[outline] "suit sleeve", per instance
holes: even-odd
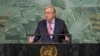
[[[63,34],[68,34],[69,34],[68,30],[64,21],[63,22],[63,26],[64,24],[63,29]],[[65,36],[63,36],[64,38],[62,39],[65,39]],[[69,35],[67,35],[67,36],[68,36]]]
[[[68,30],[64,21],[64,34],[69,34]]]
[[[65,22],[62,20],[61,19],[60,23],[62,26],[62,34],[69,34],[69,33],[66,26]],[[62,37],[60,38],[59,38],[61,42],[65,39],[65,35],[59,37]]]
[[[68,30],[64,22],[64,34],[69,34]],[[68,43],[71,43],[71,36],[69,35],[67,35],[68,40],[69,39]],[[66,39],[66,37],[64,36],[65,41]]]
[[[40,34],[39,24],[38,22],[37,27],[34,34],[39,34]],[[37,42],[40,38],[40,36],[36,36],[36,35],[35,36],[34,42]]]

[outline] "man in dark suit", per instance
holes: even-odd
[[[58,36],[48,35],[50,34],[69,34],[66,26],[64,21],[58,18],[56,18],[56,11],[54,7],[50,5],[44,8],[44,15],[45,19],[39,22],[38,23],[36,30],[34,34],[41,34],[41,36],[37,36],[35,35],[29,38],[29,42],[32,43],[32,42],[36,42],[40,39],[41,42],[44,43],[62,43],[64,38],[66,40],[68,41],[69,41],[69,40],[68,36]],[[43,34],[47,34],[47,35],[43,35]]]

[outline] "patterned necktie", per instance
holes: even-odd
[[[51,24],[53,23],[49,22],[48,25],[48,34],[52,34],[52,29]],[[49,37],[52,39],[52,36]]]

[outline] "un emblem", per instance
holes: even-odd
[[[56,47],[52,45],[43,45],[40,50],[40,56],[57,56],[57,54],[58,52]]]

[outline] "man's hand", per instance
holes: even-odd
[[[30,36],[28,39],[28,43],[33,43],[35,37],[34,36]]]
[[[70,41],[69,37],[67,36],[65,36],[65,41],[69,43]]]

